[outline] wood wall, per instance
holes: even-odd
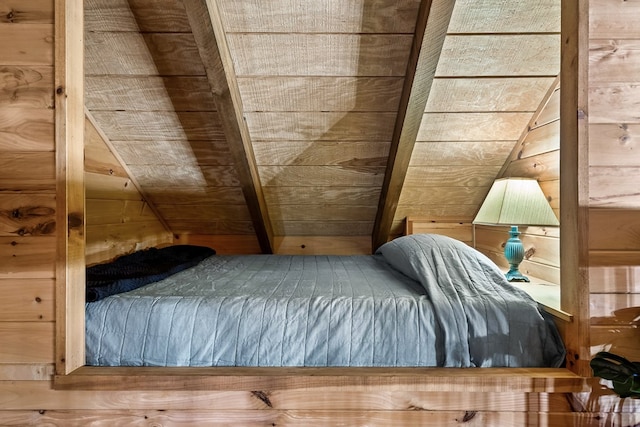
[[[53,112],[53,1],[40,0],[0,0],[0,147],[0,288],[3,292],[0,306],[0,425],[106,426],[119,425],[243,425],[247,426],[340,425],[398,426],[405,425],[550,426],[628,426],[640,423],[640,414],[631,401],[619,401],[606,392],[568,394],[560,387],[509,389],[487,391],[442,385],[440,390],[414,391],[368,387],[305,389],[304,385],[286,390],[194,391],[136,391],[126,382],[114,385],[119,391],[53,390],[51,378],[54,360],[54,291],[56,248],[54,222],[56,191]],[[639,68],[628,65],[635,62],[634,38],[639,37],[633,18],[639,14],[638,3],[592,0],[593,35],[592,39],[591,110],[590,147],[593,153],[604,153],[591,158],[590,193],[592,197],[590,235],[592,312],[597,313],[595,303],[610,301],[612,305],[599,309],[607,323],[593,319],[593,341],[617,346],[624,354],[638,358],[636,324],[622,313],[637,305],[638,281],[638,253],[638,217],[633,215],[639,200],[624,189],[627,183],[638,182],[638,157],[628,153],[636,144],[637,109],[632,104]],[[597,95],[604,89],[622,100],[609,109],[601,104],[611,97]],[[604,49],[610,53],[597,61]],[[554,384],[543,379],[537,383]]]
[[[559,154],[560,144],[560,94],[559,79],[552,86],[515,147],[509,159],[505,163],[497,177],[524,177],[537,179],[541,187],[557,217],[560,218],[560,158]],[[560,227],[531,227],[519,227],[520,237],[525,247],[525,258],[519,267],[523,275],[531,275],[552,283],[560,284]],[[504,256],[504,245],[509,237],[508,232],[509,227],[499,227],[476,225],[475,230],[475,247],[492,259],[499,266],[508,268],[509,266]]]
[[[640,117],[638,103],[640,92],[640,27],[636,24],[640,11],[640,3],[608,0],[590,0],[588,121],[589,143],[589,264],[591,335],[591,351],[606,349],[634,360],[640,360],[640,195],[638,191],[640,179]]]
[[[92,122],[86,118],[85,123],[85,190],[86,208],[85,212],[86,232],[86,263],[89,265],[110,260],[119,255],[151,247],[157,247],[173,243],[173,237],[148,204],[130,177],[126,169],[114,154]]]

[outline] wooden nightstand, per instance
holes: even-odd
[[[535,300],[543,306],[546,311],[556,317],[565,321],[572,321],[572,315],[560,309],[560,285],[552,283],[530,275],[527,275],[531,282],[509,282],[513,285],[525,291]],[[509,269],[500,268],[505,272]]]

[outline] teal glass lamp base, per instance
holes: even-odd
[[[508,281],[513,282],[515,281],[520,282],[530,282],[529,278],[521,274],[519,270],[519,265],[524,258],[524,247],[518,236],[520,235],[517,226],[511,226],[509,233],[510,237],[507,241],[504,250],[505,256],[510,266],[509,270],[505,275]]]

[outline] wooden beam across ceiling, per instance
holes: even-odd
[[[412,48],[407,68],[406,76],[390,149],[387,166],[372,235],[372,247],[373,251],[386,242],[388,238],[420,125],[425,109],[455,3],[455,0],[423,0],[420,5]]]
[[[222,126],[250,213],[258,241],[263,253],[273,253],[273,231],[258,173],[249,133],[244,117],[238,86],[218,6],[215,0],[184,0],[184,5],[192,30],[214,97],[214,101],[221,120]]]

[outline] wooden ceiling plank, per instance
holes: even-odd
[[[403,77],[390,77],[300,76],[266,76],[262,77],[237,78],[242,97],[245,111],[269,111],[274,112],[278,111],[287,112],[295,111],[370,112],[397,112],[403,81]]]
[[[231,154],[246,201],[260,246],[263,253],[273,253],[273,231],[262,189],[249,134],[242,109],[240,94],[218,6],[215,0],[185,0],[184,5],[208,79],[213,91],[217,109],[220,113],[222,127],[230,148]]]
[[[376,249],[387,241],[390,231],[411,156],[436,70],[455,3],[455,0],[423,0],[420,6],[414,39],[408,64],[400,107],[398,111],[388,162],[372,236],[372,250]]]
[[[234,0],[226,0],[220,2],[228,32],[251,33],[300,33],[405,33],[410,34],[414,31],[412,19],[417,14],[418,0],[376,0],[374,8],[361,1],[328,0],[305,2],[302,8],[298,0],[286,0],[259,2],[245,2]],[[259,14],[255,12],[256,7],[260,8]],[[362,13],[365,8],[367,13]]]
[[[236,56],[236,71],[238,76],[336,76],[400,77],[404,74],[412,39],[409,34],[325,34],[233,33],[228,35],[229,45]]]

